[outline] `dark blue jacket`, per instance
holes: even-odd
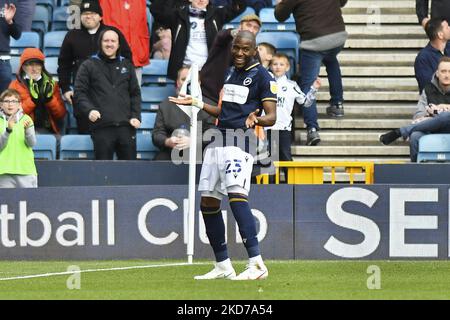
[[[15,39],[19,39],[21,35],[22,31],[22,27],[18,24],[15,18],[17,17],[17,11],[14,19],[13,20],[13,24],[9,25],[6,22],[3,16],[4,14],[4,7],[6,3],[11,4],[11,3],[16,5],[16,9],[18,7],[17,0],[0,0],[0,54],[9,54],[10,50],[10,37],[13,37]]]
[[[444,56],[450,56],[450,41],[443,53],[433,47],[428,43],[426,47],[421,50],[416,57],[414,65],[415,75],[419,88],[419,93],[421,93],[424,88],[432,79],[433,75],[437,69],[438,64],[440,59]]]
[[[247,0],[245,1],[247,5],[247,6],[252,7],[258,15],[261,9],[265,7],[272,7],[272,0]],[[211,3],[216,6],[224,6],[229,5],[231,4],[231,0],[212,0]]]

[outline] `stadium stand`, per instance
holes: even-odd
[[[20,57],[16,56],[12,56],[10,62],[12,70],[12,79],[15,79],[16,77],[16,73],[19,67],[20,61]]]
[[[142,85],[145,86],[149,85],[158,84],[174,83],[173,80],[167,78],[167,74],[168,60],[158,59],[151,59],[149,64],[143,67],[142,72]]]
[[[274,8],[262,8],[260,12],[259,11],[259,16],[262,22],[262,26],[261,31],[295,31],[296,29],[295,23],[294,19],[292,15],[284,22],[280,22],[275,18],[274,13]]]
[[[142,111],[154,111],[158,109],[159,103],[165,99],[169,96],[173,96],[175,93],[175,87],[172,85],[161,86],[161,87],[157,86],[143,87],[141,88],[142,102],[141,107]]]
[[[52,8],[51,10],[46,7],[37,4],[33,18],[32,25],[32,30],[36,31],[37,32],[42,36],[48,31],[48,29],[50,22],[50,18],[52,14]]]
[[[88,159],[92,160],[95,159],[94,154],[94,148],[92,140],[90,135],[85,135],[69,134],[61,137],[60,148],[60,160],[77,159]]]
[[[45,62],[45,66],[46,70],[50,73],[55,80],[57,80],[57,75],[58,61],[58,57],[46,57]]]
[[[16,56],[20,56],[25,48],[32,47],[36,48],[40,48],[40,37],[38,33],[33,31],[31,32],[23,32],[20,38],[17,40],[11,37],[10,48],[11,46],[11,55]]]
[[[35,159],[39,159],[54,160],[56,159],[57,143],[57,141],[54,135],[50,134],[37,134],[36,137],[36,143],[34,147],[33,145],[33,148]]]
[[[62,43],[67,32],[68,31],[53,31],[46,34],[45,33],[43,44],[43,51],[46,57],[57,57],[59,54]]]
[[[151,134],[151,132],[154,127],[156,117],[156,113],[154,112],[144,112],[142,113],[141,114],[141,125],[139,129],[138,128],[138,133],[145,134]]]
[[[68,30],[67,23],[68,23],[69,13],[67,12],[68,8],[65,6],[61,6],[63,7],[58,7],[54,8],[51,26],[51,30],[54,31]]]
[[[421,137],[419,141],[419,150],[417,160],[417,162],[445,162],[450,161],[450,134],[429,134]]]
[[[157,149],[153,144],[151,135],[147,134],[139,133],[136,135],[137,151],[137,159],[146,160],[152,160],[158,151],[158,147]]]
[[[255,12],[253,8],[249,7],[247,7],[243,13],[228,23],[223,26],[223,29],[234,28],[238,27],[240,23],[241,18],[246,15],[253,14],[255,14]]]

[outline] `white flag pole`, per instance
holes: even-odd
[[[188,199],[189,203],[188,218],[188,238],[187,249],[188,263],[193,264],[194,244],[195,220],[195,213],[196,177],[196,160],[197,138],[197,116],[199,109],[193,106],[191,110],[190,137],[189,160],[189,182],[188,189],[189,187]],[[198,80],[198,65],[193,64],[190,71],[191,79],[190,77],[191,89],[191,96],[201,100],[202,98],[200,87]]]

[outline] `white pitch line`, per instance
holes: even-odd
[[[12,277],[4,278],[0,278],[0,281],[16,280],[36,278],[49,277],[53,276],[68,275],[72,275],[78,273],[97,272],[108,271],[112,271],[129,270],[134,269],[155,268],[160,267],[183,266],[196,265],[211,264],[206,262],[199,262],[197,263],[191,263],[193,264],[185,263],[176,263],[170,264],[150,265],[136,266],[122,267],[111,268],[91,269],[60,272],[41,274],[21,276]]]

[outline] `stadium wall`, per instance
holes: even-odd
[[[449,259],[449,185],[367,185],[361,186],[335,185],[258,185],[251,188],[250,201],[258,226],[258,235],[266,259]],[[147,186],[69,187],[26,189],[2,189],[0,195],[0,259],[9,260],[161,259],[183,259],[186,255],[187,187],[180,185],[153,185]],[[226,218],[227,239],[232,257],[244,259],[246,254],[229,207],[224,204],[223,213]],[[197,205],[194,258],[211,258],[212,256]]]

